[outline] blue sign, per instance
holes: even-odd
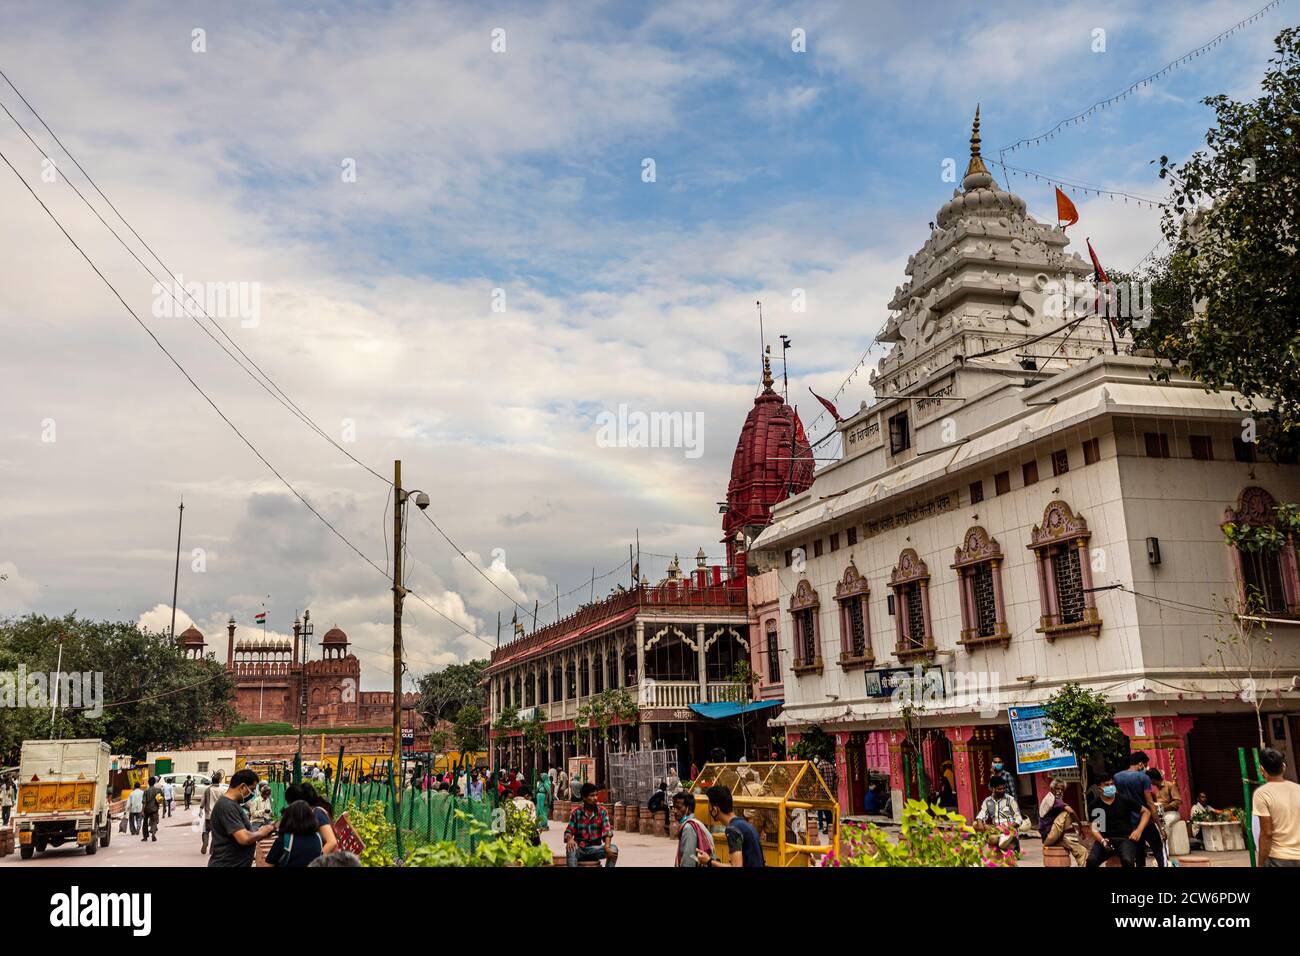
[[[1047,738],[1046,721],[1043,707],[1035,706],[1009,706],[1008,715],[1015,749],[1016,769],[1019,774],[1074,769],[1078,766],[1075,756],[1071,751],[1053,746]]]

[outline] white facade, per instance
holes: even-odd
[[[1209,393],[1184,377],[1156,383],[1151,359],[1114,353],[1107,320],[1094,314],[1069,327],[1078,300],[1052,295],[1092,270],[1076,255],[1067,255],[1064,232],[1026,216],[1023,200],[999,189],[979,159],[977,131],[968,175],[938,216],[932,236],[908,265],[909,280],[889,304],[894,312],[880,340],[894,344],[872,379],[878,401],[841,423],[843,457],[820,471],[810,489],[781,503],[750,551],[760,568],[777,570],[785,724],[792,735],[812,725],[840,735],[900,728],[898,703],[867,694],[867,671],[913,663],[942,668],[946,692],[966,686],[970,694],[923,704],[923,722],[932,728],[1007,726],[1007,705],[1041,702],[1070,680],[1103,691],[1138,739],[1157,716],[1254,712],[1236,697],[1251,680],[1281,724],[1266,721],[1266,737],[1296,764],[1291,738],[1300,728],[1293,680],[1300,674],[1300,620],[1292,603],[1267,626],[1272,642],[1252,640],[1253,662],[1240,650],[1218,653],[1239,602],[1234,558],[1220,525],[1247,488],[1262,488],[1280,503],[1300,501],[1300,467],[1247,460],[1254,447],[1240,444],[1244,418],[1227,393]],[[973,628],[976,602],[964,617],[956,552],[979,527],[998,545],[992,572],[998,627]],[[870,589],[866,602],[871,660],[841,659],[845,621],[835,596],[851,562]],[[891,576],[912,567],[900,557],[911,548],[929,572],[909,598],[927,607],[928,640],[900,640],[901,595],[890,614]],[[1072,589],[1052,576],[1060,541],[1081,546],[1083,587]],[[813,602],[820,667],[802,652],[795,609]],[[1055,501],[1086,523],[1058,538],[1036,530]],[[1050,591],[1064,599],[1090,597],[1082,622],[1053,623]],[[1283,568],[1288,598],[1300,597],[1292,555]],[[1035,536],[1051,546],[1041,575]],[[1147,538],[1158,539],[1159,564],[1150,563]]]

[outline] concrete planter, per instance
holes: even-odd
[[[1220,852],[1245,849],[1244,834],[1240,822],[1227,822],[1209,823],[1203,821],[1200,825],[1202,838],[1205,850],[1209,852]]]

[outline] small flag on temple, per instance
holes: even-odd
[[[818,395],[809,387],[810,393],[818,400],[827,411],[831,413],[837,423],[843,420],[834,405],[828,400]]]
[[[1062,226],[1062,231],[1070,225],[1076,224],[1079,220],[1078,212],[1072,201],[1057,187],[1055,191],[1058,213],[1058,224]]]
[[[1100,284],[1108,281],[1107,277],[1092,246],[1088,238],[1087,246],[1094,268],[1096,281]]]

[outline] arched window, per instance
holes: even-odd
[[[870,590],[867,580],[861,576],[850,556],[850,561],[836,588],[835,597],[839,607],[840,629],[840,648],[839,663],[842,668],[873,667],[875,662],[871,639],[868,609]]]
[[[549,680],[547,671],[544,666],[538,672],[537,688],[539,705],[544,705],[549,703]]]
[[[891,573],[890,584],[895,597],[896,646],[894,654],[903,664],[918,659],[934,660],[935,648],[932,631],[928,592],[929,576],[928,568],[914,549],[908,548],[901,553],[898,564]]]
[[[524,705],[527,707],[532,707],[536,705],[535,673],[530,671],[525,680],[524,693]]]
[[[1296,542],[1288,535],[1278,543],[1253,546],[1245,544],[1255,536],[1248,533],[1242,535],[1243,543],[1232,548],[1239,602],[1248,612],[1278,615],[1300,615],[1300,583],[1297,579]],[[1248,487],[1242,491],[1235,508],[1225,509],[1224,524],[1237,526],[1244,532],[1276,527],[1278,523],[1277,502],[1269,492],[1259,487]]]
[[[591,660],[591,668],[592,690],[593,694],[600,694],[604,689],[604,681],[605,671],[603,654],[598,650]]]
[[[514,686],[512,699],[516,707],[522,706],[523,696],[522,689],[524,684],[521,677],[517,674],[514,680]]]
[[[552,673],[552,700],[556,702],[564,701],[562,669],[558,663],[554,667]]]
[[[1029,548],[1035,552],[1042,612],[1038,629],[1050,642],[1058,637],[1087,634],[1098,635],[1102,623],[1095,605],[1087,543],[1090,535],[1086,520],[1073,512],[1068,504],[1056,499],[1046,506],[1041,523],[1032,529]]]
[[[590,684],[590,670],[588,658],[584,656],[578,661],[579,677],[579,686],[580,696],[585,697],[590,696],[591,689]]]
[[[619,686],[618,673],[618,653],[617,648],[611,648],[608,652],[606,658],[606,679],[607,683],[610,688],[616,688]]]
[[[565,691],[566,699],[575,699],[577,695],[577,685],[575,667],[574,661],[570,660],[565,664]]]
[[[769,684],[781,684],[782,680],[779,652],[779,645],[778,624],[775,618],[767,620],[766,631],[767,679]]]
[[[504,706],[508,707],[511,706],[511,683],[508,677],[504,685]]]
[[[991,644],[1007,645],[1010,640],[1001,576],[1004,557],[997,541],[989,536],[984,527],[974,526],[966,532],[962,546],[956,549],[953,567],[958,573],[960,599],[962,614],[962,629],[959,643],[969,648]]]
[[[808,673],[822,673],[823,663],[820,647],[819,608],[819,597],[806,579],[800,579],[789,605],[793,628],[794,659],[792,669],[796,676]]]

